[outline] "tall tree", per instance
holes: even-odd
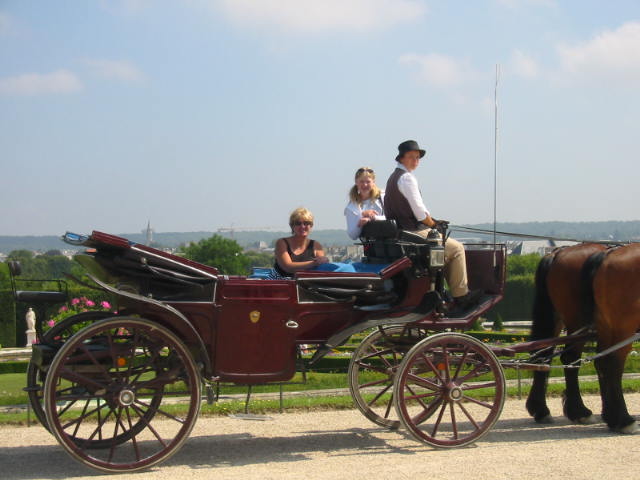
[[[242,251],[242,247],[234,240],[224,238],[218,235],[213,235],[212,237],[200,240],[199,242],[189,245],[184,251],[186,258],[211,266],[218,268],[221,273],[235,275],[243,275],[248,273],[249,261]]]

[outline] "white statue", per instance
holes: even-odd
[[[32,308],[29,307],[25,317],[27,328],[25,332],[27,336],[27,342],[26,346],[29,347],[33,345],[36,341],[36,332],[35,328],[36,322],[36,315]]]

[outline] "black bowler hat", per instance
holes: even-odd
[[[420,159],[425,155],[426,151],[420,148],[417,142],[413,140],[407,140],[398,145],[399,153],[396,158],[396,162],[400,160],[404,154],[410,151],[418,151],[420,154]]]

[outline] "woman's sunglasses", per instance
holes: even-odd
[[[363,173],[369,173],[373,174],[374,172],[374,170],[370,168],[359,168],[356,173],[358,174]]]
[[[313,226],[313,222],[307,221],[296,221],[295,223],[294,221],[294,226]]]

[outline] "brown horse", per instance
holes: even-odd
[[[579,244],[574,246],[558,249],[542,258],[537,269],[535,279],[536,292],[534,302],[531,341],[558,337],[564,325],[569,335],[588,324],[584,317],[581,295],[581,269],[591,255],[603,251],[608,247],[598,244]],[[564,414],[572,421],[580,423],[593,423],[592,412],[584,405],[580,393],[578,379],[578,369],[564,369],[566,388],[563,405]],[[552,419],[546,400],[546,392],[549,372],[535,371],[533,384],[526,403],[527,410],[538,423],[551,423]],[[580,358],[584,347],[584,343],[576,343],[565,349],[559,358],[566,365]]]
[[[585,307],[585,320],[595,324],[598,337],[598,351],[602,351],[632,337],[640,328],[640,244],[636,243],[598,253],[591,257],[585,265],[583,273],[583,299]],[[623,433],[633,433],[638,431],[638,425],[634,418],[629,415],[623,395],[621,381],[626,357],[633,346],[629,344],[595,360],[595,365],[598,373],[602,403],[602,417],[611,430]]]

